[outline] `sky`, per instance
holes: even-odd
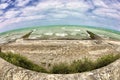
[[[0,32],[2,32],[14,29],[27,27],[38,26],[57,25],[82,25],[98,27],[102,27],[106,28],[113,29],[120,31],[120,0],[0,0]]]

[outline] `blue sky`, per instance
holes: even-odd
[[[0,32],[1,32],[13,29],[27,27],[49,25],[84,25],[91,26],[108,28],[118,30],[120,31],[120,0],[0,0]]]

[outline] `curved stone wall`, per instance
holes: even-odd
[[[120,59],[114,62],[109,65],[102,68],[98,69],[88,72],[81,73],[69,74],[50,74],[40,73],[36,72],[21,68],[22,67],[18,67],[11,64],[0,58],[0,80],[120,80]]]

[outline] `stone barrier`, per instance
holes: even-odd
[[[87,72],[80,73],[70,74],[49,74],[37,72],[21,68],[11,64],[0,58],[0,80],[120,80],[120,59],[112,63],[107,66],[103,67],[99,69],[94,70]]]

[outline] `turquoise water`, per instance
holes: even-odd
[[[106,38],[117,39],[115,40],[120,40],[120,32],[118,31],[107,29],[94,27],[86,26],[73,26],[75,25],[71,26],[61,26],[57,25],[59,26],[55,25],[57,26],[50,26],[32,27],[20,29],[13,30],[1,33],[0,34],[0,42],[4,43],[4,42],[18,38],[19,38],[24,35],[33,30],[35,31],[31,34],[30,38],[40,38],[42,35],[42,39],[44,36],[44,38],[47,37],[51,38],[52,37],[56,38],[55,34],[56,35],[59,37],[63,36],[67,34],[68,39],[69,38],[82,39],[87,39],[88,37],[88,33],[87,35],[86,30],[88,30],[94,33],[104,37]]]
[[[62,25],[57,25],[55,26],[46,26],[34,27],[30,27],[18,29],[8,31],[0,33],[0,35],[6,34],[7,33],[16,31],[29,30],[37,28],[41,28],[48,29],[52,27],[54,28],[55,27],[59,27],[57,26],[62,27],[76,27],[85,28],[92,29],[103,30],[109,32],[116,33],[114,34],[119,34],[120,36],[120,31],[118,31],[110,29],[103,28],[90,26],[82,26],[70,25],[71,26],[67,25],[69,26],[64,25],[66,26]]]

